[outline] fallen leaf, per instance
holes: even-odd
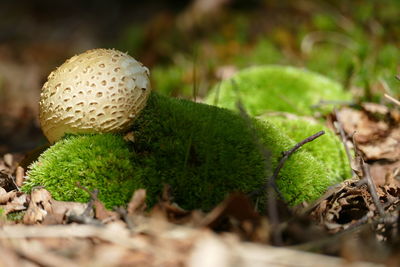
[[[14,191],[7,192],[4,188],[0,187],[0,204],[5,204],[15,197],[18,194],[16,193],[18,192]]]
[[[169,185],[165,185],[161,194],[161,198],[157,204],[152,208],[150,212],[150,216],[158,217],[160,220],[165,219],[166,221],[178,224],[184,224],[192,222],[193,218],[192,217],[192,212],[186,210],[182,208],[177,204],[173,202],[173,198],[171,194],[171,188]]]
[[[100,200],[96,199],[95,199],[93,204],[95,211],[95,218],[103,222],[110,222],[118,220],[120,217],[120,216],[117,212],[111,211],[106,209],[104,205]]]
[[[351,137],[355,131],[357,133],[354,137],[357,144],[360,144],[373,141],[388,135],[389,126],[386,122],[380,121],[375,121],[370,119],[366,113],[362,111],[349,108],[345,107],[338,111],[338,115],[343,126],[344,131]]]
[[[128,215],[141,214],[145,211],[146,207],[146,190],[144,189],[139,189],[135,191],[128,205],[127,209],[127,213]]]
[[[383,159],[392,161],[396,161],[400,159],[400,128],[396,127],[391,129],[387,136],[374,141],[369,142],[362,144],[358,144],[358,148],[363,152],[367,160],[383,160]]]
[[[255,210],[254,207],[247,196],[241,193],[232,194],[205,216],[199,223],[198,227],[208,227],[216,231],[224,231],[235,232],[242,238],[246,240],[256,240],[262,242],[266,242],[269,238],[268,230],[269,228],[267,224]],[[260,231],[261,227],[264,231]]]
[[[29,204],[29,206],[25,214],[23,219],[23,223],[28,224],[34,224],[43,222],[43,221],[47,214],[52,212],[52,208],[51,203],[52,199],[51,195],[46,189],[42,188],[36,188],[38,189],[33,189],[31,193],[31,200]]]
[[[0,206],[0,207],[4,209],[4,213],[5,215],[16,211],[26,210],[28,203],[27,194],[17,193],[17,195],[9,202],[5,205]]]

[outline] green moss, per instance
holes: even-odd
[[[227,110],[183,100],[172,99],[153,95],[146,109],[139,119],[134,130],[135,140],[135,151],[143,151],[153,156],[156,162],[155,167],[163,182],[171,185],[174,190],[175,200],[186,208],[193,208],[200,207],[207,210],[218,202],[228,193],[234,191],[249,192],[259,187],[271,173],[271,169],[275,167],[281,156],[282,151],[290,149],[296,142],[270,123],[256,120],[251,121],[252,129],[247,121],[240,116]],[[328,186],[337,182],[337,177],[333,177],[325,170],[326,166],[306,151],[300,151],[291,158],[281,173],[279,182],[286,199],[293,204],[297,204],[303,201],[317,198],[325,191]],[[257,147],[255,139],[260,139],[261,143],[271,153],[270,162],[271,166],[266,173],[264,158]],[[151,188],[154,184],[150,181],[145,188]],[[154,193],[161,188],[157,185],[158,189],[153,189]]]
[[[27,211],[16,211],[14,212],[8,213],[6,217],[8,219],[6,220],[18,222],[22,221],[24,216],[26,212]]]
[[[28,176],[30,177],[23,187],[23,191],[29,191],[35,186],[41,185],[51,192],[53,197],[60,200],[85,202],[89,200],[89,194],[76,186],[77,182],[90,190],[98,189],[100,198],[108,208],[118,205],[125,204],[131,197],[132,190],[143,187],[140,181],[141,169],[135,169],[133,163],[135,154],[130,152],[129,148],[121,136],[109,134],[99,135],[68,136],[54,145],[44,152],[34,164],[30,166]]]
[[[292,147],[296,142],[290,138],[271,123],[254,119],[248,120],[233,112],[228,110],[184,100],[174,99],[152,93],[147,105],[133,127],[135,143],[125,144],[120,137],[112,135],[71,136],[53,146],[42,155],[37,162],[30,167],[28,184],[23,189],[28,190],[36,185],[45,185],[56,199],[86,201],[89,197],[74,185],[77,180],[90,189],[99,188],[100,198],[107,203],[107,207],[126,203],[132,191],[140,187],[146,188],[148,195],[148,204],[152,206],[156,201],[165,183],[171,185],[174,200],[184,208],[209,210],[232,191],[250,192],[261,187],[279,160],[282,152]],[[281,171],[278,184],[286,199],[291,204],[297,204],[303,201],[316,199],[331,185],[336,181],[325,171],[325,166],[310,153],[305,150],[301,150],[292,156]],[[270,152],[270,157],[265,162],[265,156],[261,153],[257,142],[261,143]]]
[[[154,166],[156,170],[158,183],[153,182],[153,175],[144,181],[147,189],[153,192],[160,192],[161,188],[160,184],[168,183],[172,187],[175,200],[185,208],[196,208],[209,209],[224,198],[229,192],[236,191],[248,192],[260,186],[266,177],[263,157],[255,145],[252,129],[248,126],[246,121],[230,111],[185,100],[181,100],[153,95],[149,100],[146,108],[139,118],[134,127],[134,133],[135,139],[134,150],[152,156],[155,161]]]
[[[321,75],[302,69],[286,66],[270,65],[250,68],[240,71],[230,79],[223,81],[211,91],[206,100],[207,103],[212,104],[217,100],[218,106],[234,110],[237,100],[241,100],[246,110],[252,115],[260,115],[267,111],[281,111],[294,113],[300,115],[311,115],[315,111],[311,108],[321,100],[346,100],[350,99],[350,95],[343,91],[339,84]]]
[[[184,76],[188,74],[184,72],[186,68],[186,71],[188,66],[173,65],[168,67],[162,66],[157,66],[152,69],[152,79],[153,83],[159,92],[168,95],[180,95],[191,96],[193,88],[192,84],[185,83]]]
[[[332,130],[318,122],[306,118],[298,117],[289,119],[281,116],[271,116],[266,119],[277,127],[290,137],[294,141],[298,142],[320,131],[325,131],[324,135],[302,147],[306,151],[310,153],[315,159],[325,166],[325,169],[332,181],[337,183],[342,181],[345,178],[350,177],[351,171],[345,152],[343,145]]]

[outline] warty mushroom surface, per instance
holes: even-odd
[[[47,82],[43,85],[39,107],[39,117],[42,129],[45,135],[51,143],[58,141],[67,133],[118,133],[126,131],[132,124],[134,120],[145,105],[150,92],[149,70],[140,63],[127,54],[113,49],[93,49],[72,57],[50,74]]]

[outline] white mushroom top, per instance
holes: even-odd
[[[144,107],[151,90],[149,79],[149,70],[140,63],[125,53],[116,50],[106,49],[94,49],[75,56],[69,59],[48,76],[48,81],[43,85],[39,107],[39,117],[42,129],[45,135],[52,144],[61,138],[67,133],[94,133],[123,132],[127,130]]]

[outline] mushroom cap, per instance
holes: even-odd
[[[53,143],[60,139],[67,133],[119,133],[127,131],[144,106],[151,91],[149,77],[149,70],[140,63],[127,54],[116,50],[108,49],[93,49],[72,57],[50,74],[47,81],[43,86],[39,106],[39,117],[42,129],[48,140]]]

